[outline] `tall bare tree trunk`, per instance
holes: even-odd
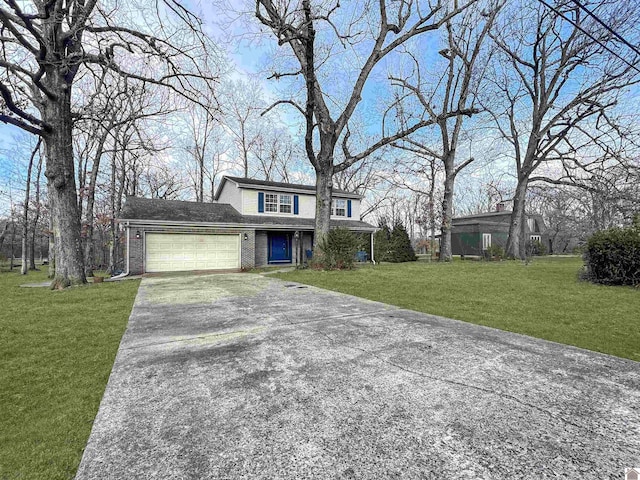
[[[435,231],[436,227],[435,210],[435,183],[436,171],[435,162],[431,160],[430,164],[431,174],[431,182],[429,191],[428,196],[428,206],[429,224],[430,232],[429,255],[429,262],[433,261],[434,257],[435,243],[436,242],[435,238],[436,236]]]
[[[506,246],[506,256],[509,258],[519,258],[524,260],[526,257],[524,233],[523,235],[526,220],[525,213],[525,207],[526,193],[528,185],[528,175],[527,177],[519,179],[513,201],[513,209],[510,220],[509,229],[509,234]]]
[[[86,276],[93,276],[93,267],[95,259],[94,221],[95,192],[101,159],[107,137],[111,131],[115,118],[115,114],[112,114],[110,121],[102,133],[98,144],[93,162],[87,193],[87,202],[83,227],[84,239],[84,267]],[[118,137],[119,126],[113,136]]]
[[[45,143],[47,162],[45,174],[48,180],[48,189],[55,240],[55,274],[52,284],[53,289],[65,288],[70,285],[87,283],[84,272],[82,250],[74,169],[74,161],[72,137],[71,88],[66,82],[61,72],[53,71],[47,76],[52,91],[59,92],[58,97],[54,100],[45,97],[42,109],[43,119],[51,128],[45,131],[43,137]]]
[[[14,220],[12,219],[11,224],[12,222],[12,230],[10,244],[10,271],[13,271],[14,264],[15,248],[16,224]]]
[[[198,152],[199,169],[198,186],[198,193],[199,197],[198,201],[202,203],[204,202],[204,183],[205,169],[204,156],[204,152]]]
[[[112,167],[111,190],[112,195],[111,199],[110,212],[109,243],[109,265],[108,270],[110,275],[116,274],[119,258],[119,243],[120,239],[118,227],[115,218],[119,215],[122,205],[122,198],[124,193],[126,180],[126,158],[125,160],[126,151],[124,147],[122,149],[120,179],[117,178],[117,172],[115,162]]]
[[[314,248],[322,244],[322,241],[328,233],[330,228],[331,202],[332,204],[333,172],[332,165],[326,165],[324,169],[316,169],[316,218],[315,227]]]
[[[27,172],[25,191],[25,198],[23,208],[22,240],[21,244],[22,248],[22,255],[21,274],[26,276],[28,269],[28,256],[29,244],[28,240],[29,236],[29,223],[28,218],[30,195],[31,178],[34,158],[40,147],[41,139],[39,138],[36,146],[33,150],[30,157]]]
[[[440,261],[450,262],[452,258],[451,238],[451,234],[453,210],[453,191],[455,179],[455,173],[450,171],[451,169],[445,161],[445,170],[444,191],[442,205],[441,243],[440,248]]]
[[[36,270],[35,259],[36,232],[41,213],[40,196],[40,183],[43,161],[43,156],[40,154],[38,165],[36,180],[35,209],[34,217],[31,232],[31,236],[29,260],[29,270]]]
[[[0,234],[0,253],[5,240],[7,231],[10,224],[10,223],[8,220],[4,225],[1,233]]]
[[[48,262],[49,260],[48,269],[48,278],[53,279],[55,276],[55,237],[53,228],[53,219],[51,213],[51,203],[49,200],[49,211],[50,209],[49,218],[49,223],[48,246]]]

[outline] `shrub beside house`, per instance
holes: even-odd
[[[269,265],[296,265],[304,263],[312,250],[316,202],[314,186],[265,181],[234,177],[223,177],[213,203],[203,203],[127,197],[119,222],[126,230],[127,255],[126,272],[132,274],[155,272],[201,270],[236,270]],[[360,204],[362,197],[355,193],[334,189],[332,199],[331,228],[341,227],[371,240],[376,227],[360,220]]]
[[[379,229],[374,236],[374,246],[376,261],[398,263],[418,260],[405,227],[400,223],[396,223],[391,229],[386,223],[382,223]]]
[[[596,233],[588,239],[585,249],[584,257],[585,263],[585,277],[591,282],[610,285],[631,285],[636,286],[640,285],[640,217],[636,217],[633,224],[625,228],[616,227]]]

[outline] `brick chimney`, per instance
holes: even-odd
[[[496,212],[501,212],[505,211],[505,204],[504,202],[500,202],[496,204]]]

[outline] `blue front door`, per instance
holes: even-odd
[[[269,263],[290,263],[292,258],[291,239],[290,234],[284,233],[269,233],[269,254],[268,259]]]

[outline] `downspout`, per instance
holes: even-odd
[[[108,280],[118,280],[126,277],[129,275],[130,263],[130,229],[129,222],[127,222],[126,227],[126,236],[127,240],[126,251],[126,271],[114,277],[112,277]]]
[[[371,235],[371,260],[372,264],[376,264],[374,257],[374,232],[372,232]]]

